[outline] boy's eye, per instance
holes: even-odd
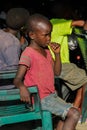
[[[46,36],[51,36],[50,32],[49,34],[44,35]]]

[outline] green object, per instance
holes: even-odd
[[[59,43],[61,46],[60,55],[61,53],[61,59],[62,63],[69,63],[70,62],[69,59],[69,54],[68,43],[68,39],[67,35],[72,33],[72,29],[71,24],[72,20],[59,19],[55,18],[56,19],[52,19],[50,20],[53,26],[53,27],[51,35],[51,41],[54,42]],[[55,59],[54,53],[50,50],[53,57]]]
[[[84,123],[85,123],[85,122],[87,118],[87,87],[86,85],[85,92],[83,101],[82,108],[82,115],[81,122]]]
[[[20,101],[20,94],[19,89],[2,90],[0,90],[0,126],[3,126],[4,125],[17,123],[29,121],[34,121],[41,120],[41,124],[38,124],[34,123],[35,127],[35,130],[53,130],[52,121],[51,113],[49,111],[45,111],[41,110],[40,98],[39,97],[37,86],[31,86],[33,87],[29,87],[28,90],[29,90],[31,94],[31,99],[32,97],[34,101],[35,102],[31,104],[33,105],[25,104],[25,103]],[[14,77],[16,73],[15,74],[12,72],[6,71],[6,72],[5,74],[5,70],[4,72],[0,72],[0,80],[5,79],[7,79],[9,76],[9,79]]]
[[[87,38],[79,36],[77,35],[85,35],[83,36],[87,35],[87,34],[85,34],[83,33],[83,29],[78,27],[75,27],[74,30],[74,32],[76,35],[79,46],[81,50],[81,51],[84,61],[86,69],[87,71]]]

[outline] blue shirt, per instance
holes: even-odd
[[[2,30],[0,30],[0,70],[12,70],[10,69],[14,70],[12,69],[17,69],[19,61],[20,54],[21,48],[20,41],[17,39],[19,38],[17,38],[12,34],[8,32],[6,32]]]

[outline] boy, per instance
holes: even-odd
[[[59,116],[62,118],[60,122],[58,124],[56,130],[75,130],[76,125],[79,119],[80,114],[79,113],[77,109],[72,106],[72,104],[64,102],[62,99],[57,96],[54,85],[54,75],[60,75],[61,69],[60,52],[60,48],[59,44],[54,43],[50,43],[51,38],[52,26],[52,25],[48,19],[42,15],[38,14],[35,14],[30,16],[27,24],[27,31],[30,38],[30,45],[26,48],[25,49],[22,54],[19,62],[19,66],[17,74],[14,80],[14,84],[20,89],[20,96],[22,101],[26,102],[30,102],[30,94],[27,90],[27,87],[35,85],[37,85],[39,92],[41,101],[41,105],[42,109],[47,110],[54,114]],[[49,49],[46,49],[48,45],[50,46],[53,51],[55,55],[55,61],[53,61],[50,53]],[[24,78],[24,83],[23,81]]]

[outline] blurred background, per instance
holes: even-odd
[[[87,1],[81,0],[83,1],[75,0],[0,0],[0,12],[3,11],[7,12],[8,9],[12,7],[23,7],[27,8],[30,12],[31,13],[38,12],[36,13],[41,13],[49,17],[49,18],[54,17],[55,17],[57,13],[58,17],[64,17],[63,14],[64,11],[66,14],[65,16],[68,18],[77,19],[87,19]],[[62,6],[62,11],[60,11],[61,9]]]

